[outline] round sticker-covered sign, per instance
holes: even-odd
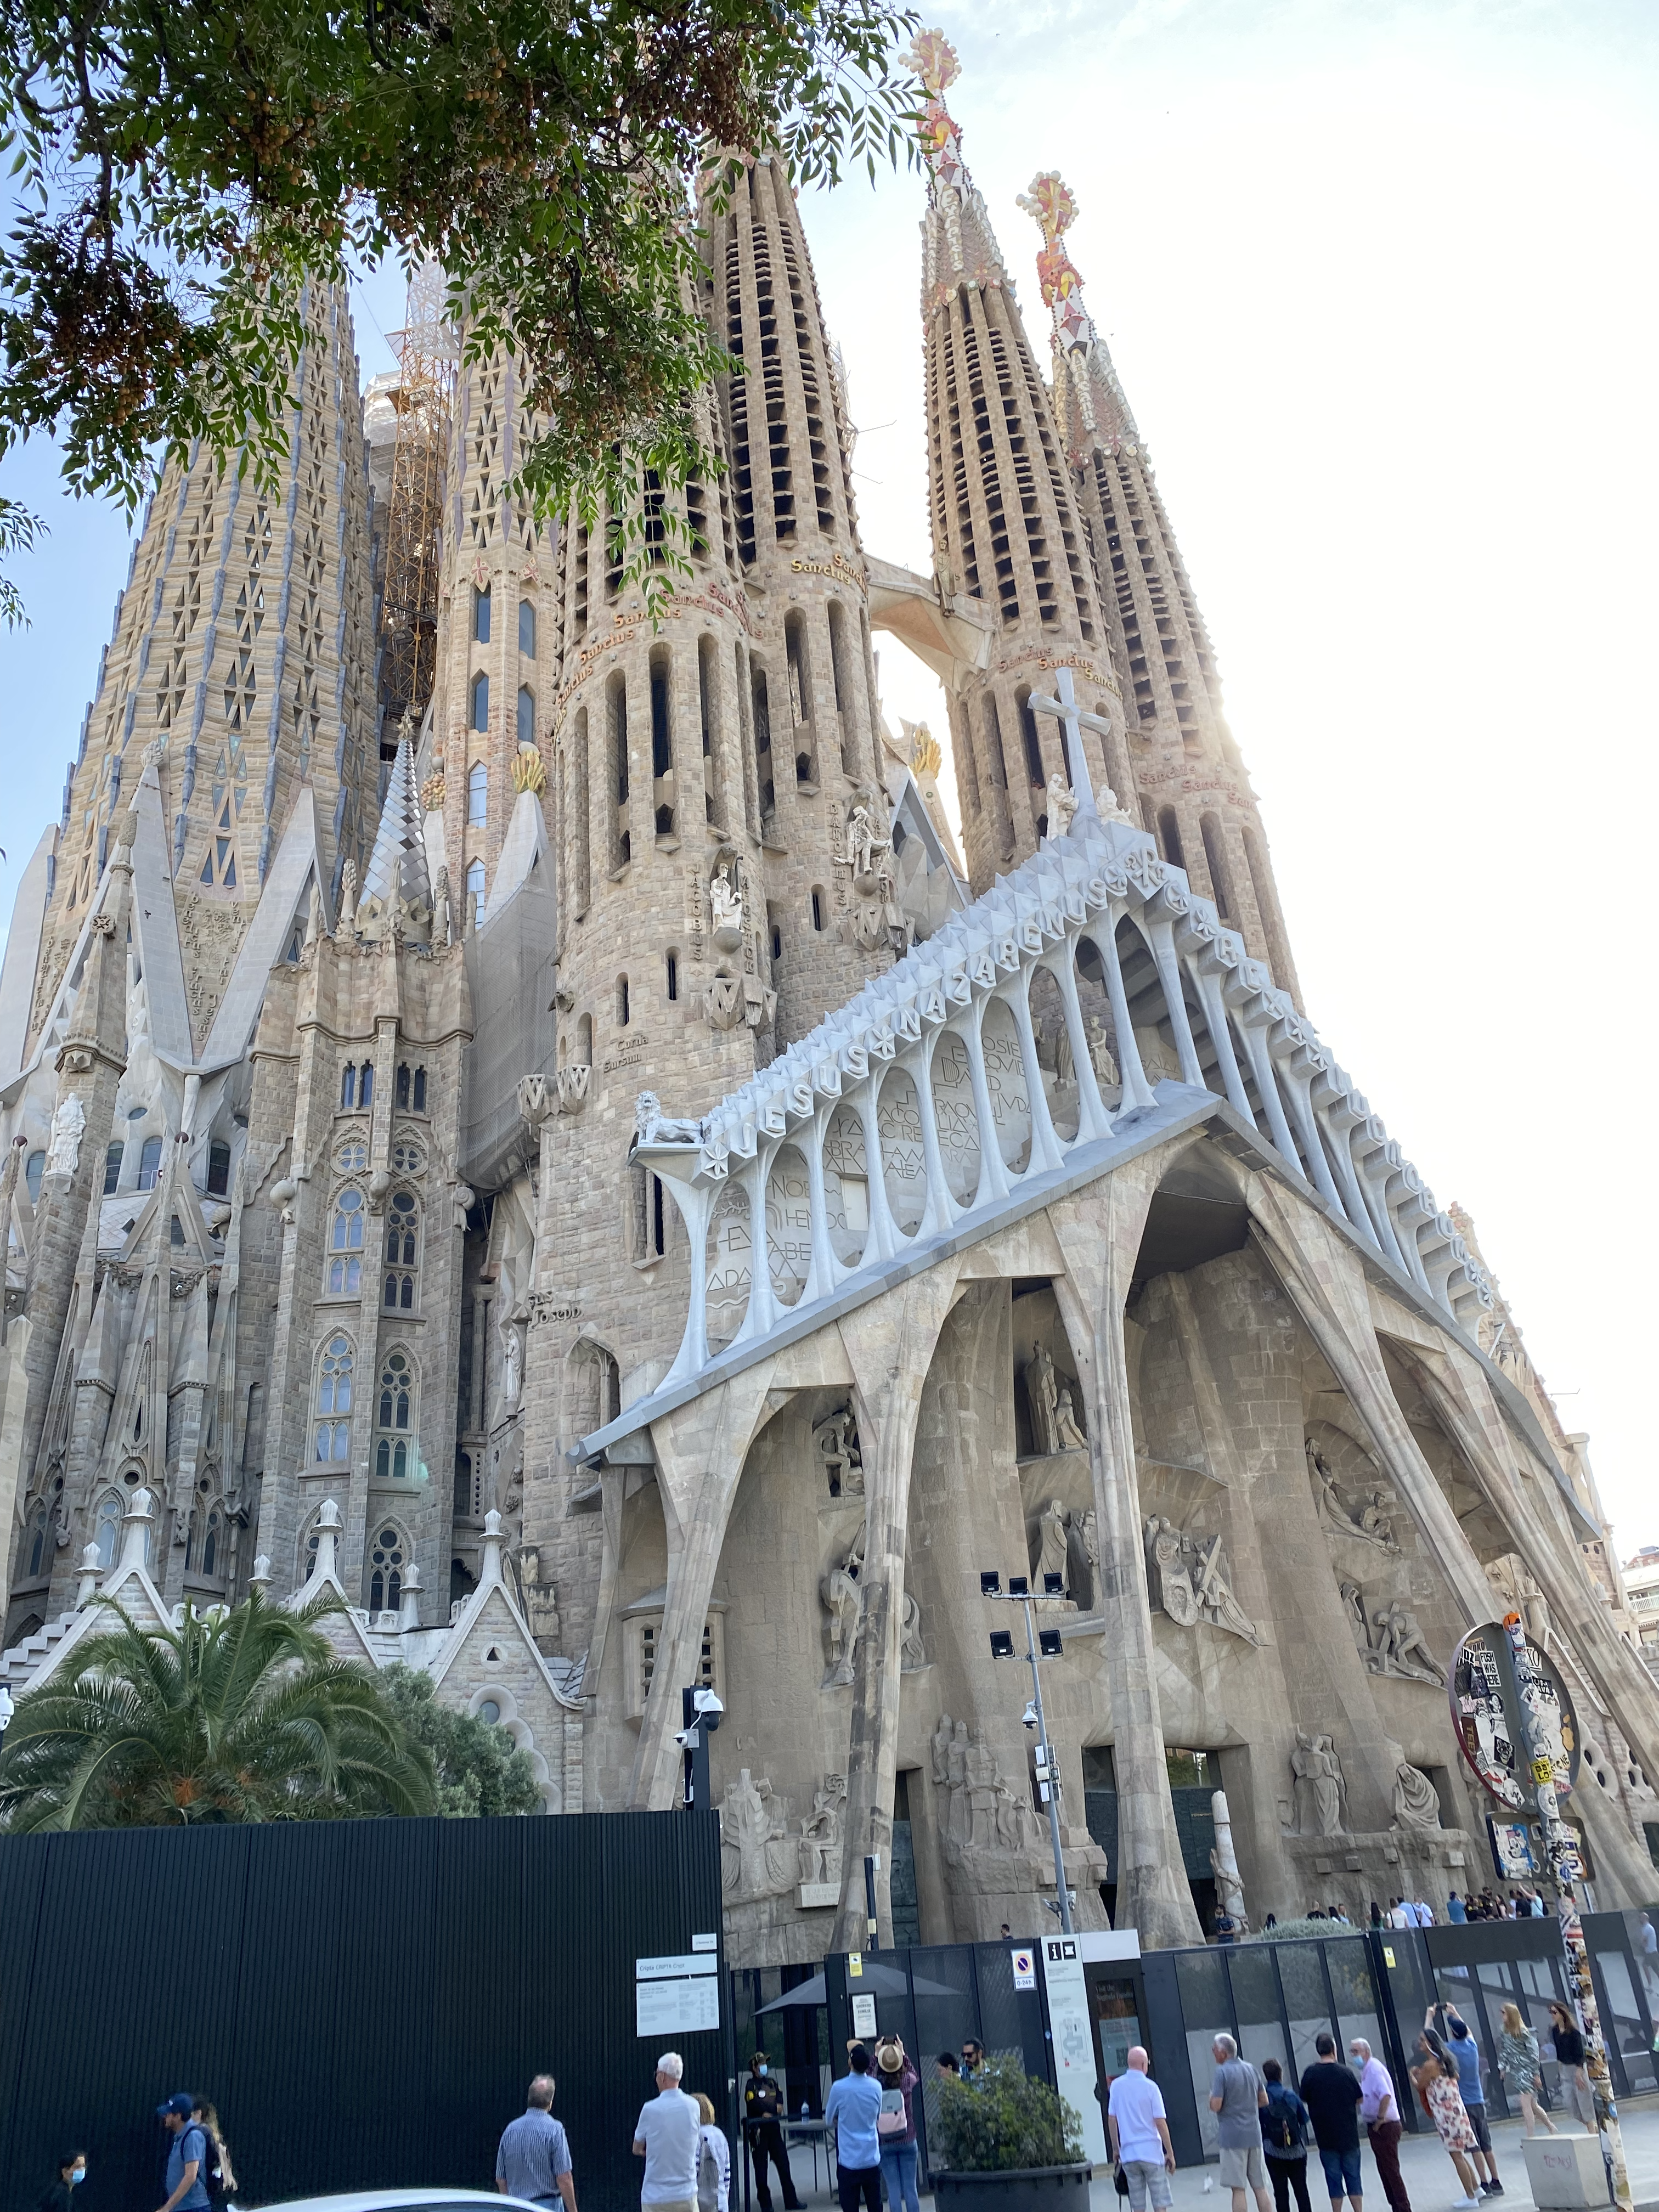
[[[1449,1679],[1453,1722],[1464,1759],[1482,1786],[1502,1804],[1514,1810],[1531,1809],[1534,1788],[1549,1781],[1560,1794],[1571,1790],[1579,1765],[1578,1734],[1571,1701],[1559,1673],[1538,1645],[1528,1638],[1522,1658],[1516,1659],[1502,1625],[1490,1624],[1469,1632],[1456,1647]],[[1517,1697],[1537,1716],[1548,1757],[1532,1762],[1519,1735],[1520,1718],[1512,1704]]]

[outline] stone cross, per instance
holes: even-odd
[[[1072,787],[1080,811],[1090,814],[1095,811],[1095,800],[1083,745],[1081,730],[1085,726],[1099,732],[1103,738],[1110,732],[1110,720],[1079,709],[1076,702],[1071,668],[1061,666],[1056,672],[1057,699],[1030,694],[1028,703],[1034,711],[1052,714],[1060,721],[1065,733],[1065,749]]]

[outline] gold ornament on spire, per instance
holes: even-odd
[[[1027,193],[1018,197],[1016,204],[1038,222],[1045,241],[1036,264],[1042,300],[1051,309],[1070,300],[1072,293],[1081,286],[1082,279],[1060,240],[1078,215],[1078,204],[1057,172],[1044,172],[1034,178]]]
[[[529,791],[539,796],[546,789],[546,769],[538,749],[532,745],[520,745],[513,761],[511,770],[514,787],[518,793]]]
[[[910,48],[898,58],[902,64],[911,69],[933,99],[937,100],[960,76],[960,62],[954,48],[941,29],[933,28],[919,32]]]
[[[942,751],[938,741],[932,736],[928,725],[923,722],[913,726],[910,763],[912,772],[919,777],[927,776],[937,777],[942,764]]]

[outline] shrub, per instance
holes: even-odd
[[[996,2172],[1080,2163],[1083,2155],[1079,2116],[1044,2081],[1027,2075],[1015,2059],[992,2058],[984,2062],[975,2076],[941,2083],[931,2148],[939,2166],[969,2172]]]

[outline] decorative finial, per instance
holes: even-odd
[[[520,744],[511,764],[512,779],[515,791],[521,793],[527,791],[538,796],[544,791],[546,784],[545,767],[538,748],[532,744]]]
[[[937,777],[942,766],[942,752],[938,740],[933,738],[927,722],[921,722],[913,726],[910,763],[913,773],[919,777],[927,776]]]
[[[1060,334],[1064,341],[1077,343],[1086,327],[1088,337],[1092,338],[1093,331],[1079,303],[1068,318],[1063,311],[1073,291],[1081,288],[1082,279],[1060,240],[1078,215],[1078,204],[1057,172],[1043,172],[1035,176],[1027,193],[1018,196],[1017,204],[1036,221],[1043,234],[1044,246],[1037,258],[1037,270],[1043,303],[1056,312],[1057,325],[1074,324],[1077,329],[1061,328]]]
[[[910,48],[898,58],[902,64],[911,69],[933,99],[938,100],[961,74],[960,61],[954,48],[941,29],[931,28],[919,32]]]

